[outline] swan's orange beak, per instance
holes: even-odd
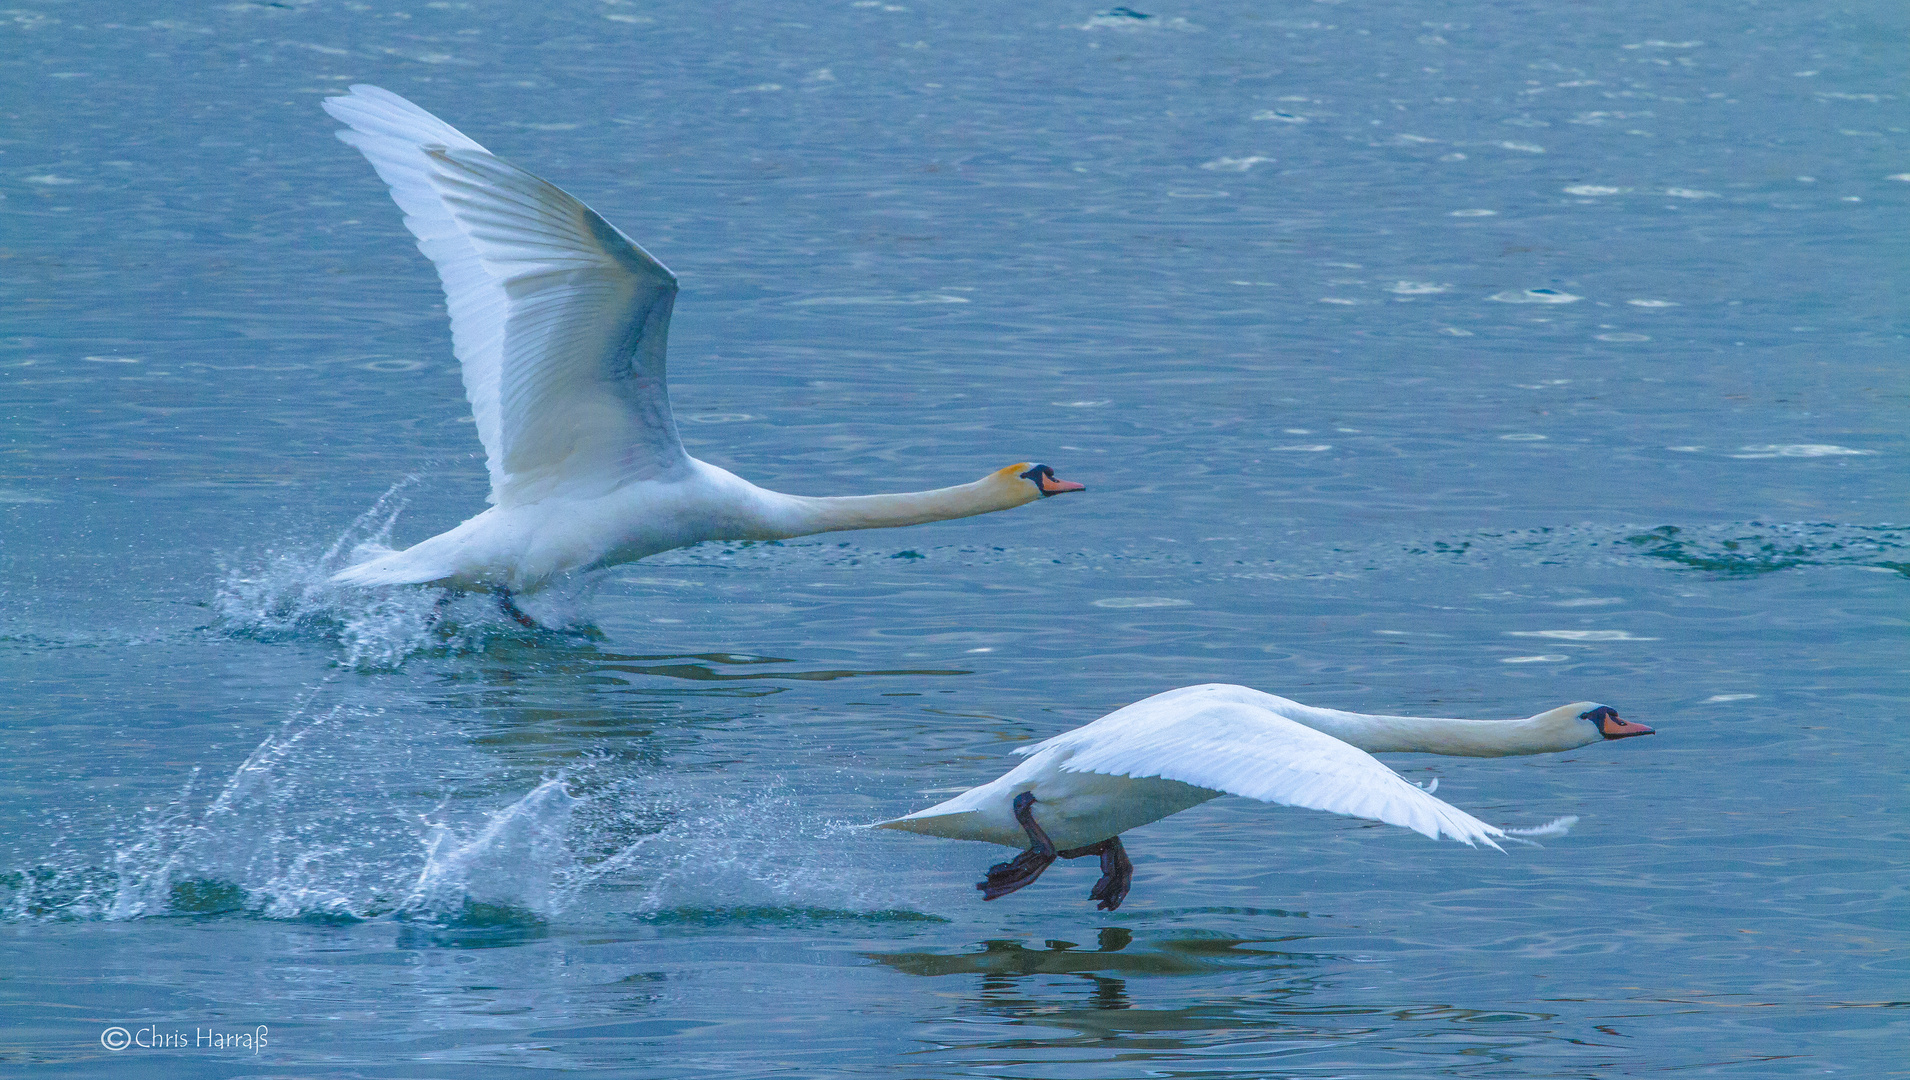
[[[1608,714],[1599,721],[1599,730],[1606,740],[1654,734],[1655,730],[1645,725],[1624,721],[1613,712]]]
[[[1021,463],[1002,470],[997,475],[1005,477],[1015,470],[1022,469],[1026,470],[1012,473],[1019,478],[1030,481],[1037,487],[1039,497],[1044,498],[1063,493],[1086,490],[1085,485],[1061,480],[1055,477],[1052,468],[1044,464]]]

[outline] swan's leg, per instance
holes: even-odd
[[[496,592],[498,606],[503,613],[524,627],[532,629],[543,629],[536,621],[525,613],[515,604],[512,592],[505,588],[498,588]]]
[[[437,599],[425,625],[427,630],[435,629],[442,620],[457,595],[454,591],[446,589]]]
[[[1030,839],[1031,847],[1010,861],[994,865],[988,870],[986,879],[975,886],[984,892],[983,900],[991,900],[1018,890],[1034,882],[1056,858],[1058,853],[1051,840],[1031,815],[1030,809],[1036,800],[1031,792],[1023,792],[1013,802],[1014,815]]]
[[[1102,876],[1091,891],[1090,898],[1100,901],[1097,909],[1111,911],[1117,909],[1127,894],[1131,885],[1133,868],[1118,835],[1093,845],[1058,852],[1058,857],[1070,859],[1093,855],[1100,855]]]

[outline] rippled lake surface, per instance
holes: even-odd
[[[1899,4],[1224,4],[454,2],[16,3],[0,16],[0,671],[0,1062],[44,1076],[497,1076],[563,1069],[640,1077],[1905,1076],[1910,530],[1905,344],[1906,14]],[[317,104],[355,81],[395,89],[588,201],[681,275],[670,375],[689,450],[772,488],[817,495],[941,486],[1023,459],[1049,462],[1089,494],[933,527],[676,551],[526,601],[565,634],[526,632],[470,599],[433,633],[428,595],[347,596],[321,579],[359,539],[416,542],[480,508],[484,474],[433,276],[377,180]],[[1138,880],[1118,913],[1093,910],[1091,866],[1062,863],[1025,892],[983,905],[971,884],[1005,849],[858,829],[1004,772],[1011,750],[1163,689],[1222,680],[1355,711],[1506,717],[1593,698],[1659,734],[1542,758],[1388,760],[1459,807],[1507,826],[1578,815],[1571,835],[1497,854],[1333,816],[1224,798],[1130,834]]]

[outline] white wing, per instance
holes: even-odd
[[[1061,771],[1136,777],[1157,777],[1260,800],[1365,818],[1408,828],[1435,839],[1445,835],[1471,845],[1481,842],[1496,849],[1504,831],[1480,821],[1411,784],[1364,751],[1248,702],[1185,700],[1178,708],[1124,709],[1036,746],[1031,757],[1053,751]]]
[[[428,112],[386,90],[357,84],[348,96],[326,99],[325,110],[350,128],[337,136],[366,155],[406,215],[405,222],[440,273],[467,393],[487,456],[493,502],[506,505],[533,501],[556,490],[595,495],[631,480],[668,473],[686,462],[668,402],[664,357],[668,322],[677,286],[672,272],[582,203],[549,183],[502,161]]]
[[[483,147],[403,98],[377,87],[356,85],[348,96],[325,99],[325,111],[351,128],[336,135],[362,152],[389,188],[421,250],[438,270],[446,296],[455,347],[480,438],[486,450],[493,495],[504,485],[499,430],[498,380],[508,299],[501,284],[493,280],[432,184],[422,146],[435,145],[485,152]]]

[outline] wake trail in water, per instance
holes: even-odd
[[[710,543],[660,554],[643,561],[645,567],[748,567],[755,573],[806,573],[815,569],[890,568],[901,566],[984,568],[1013,567],[1055,572],[1171,575],[1185,581],[1348,579],[1435,563],[1442,566],[1652,567],[1695,570],[1721,577],[1747,577],[1802,567],[1862,566],[1910,576],[1910,525],[1750,521],[1699,525],[1578,524],[1429,535],[1392,531],[1356,538],[1293,529],[1274,541],[1252,534],[1200,538],[1200,551],[1125,541],[1097,549],[918,543],[900,551],[873,540],[810,539],[761,543]]]
[[[647,920],[683,918],[744,910],[768,917],[831,913],[844,916],[896,915],[914,906],[903,888],[906,881],[892,872],[892,851],[883,851],[862,823],[840,821],[801,809],[798,796],[775,786],[739,794],[664,776],[649,776],[626,783],[609,803],[620,816],[653,823],[645,834],[620,843],[605,856],[578,866],[565,888],[573,897],[614,890],[626,914]]]

